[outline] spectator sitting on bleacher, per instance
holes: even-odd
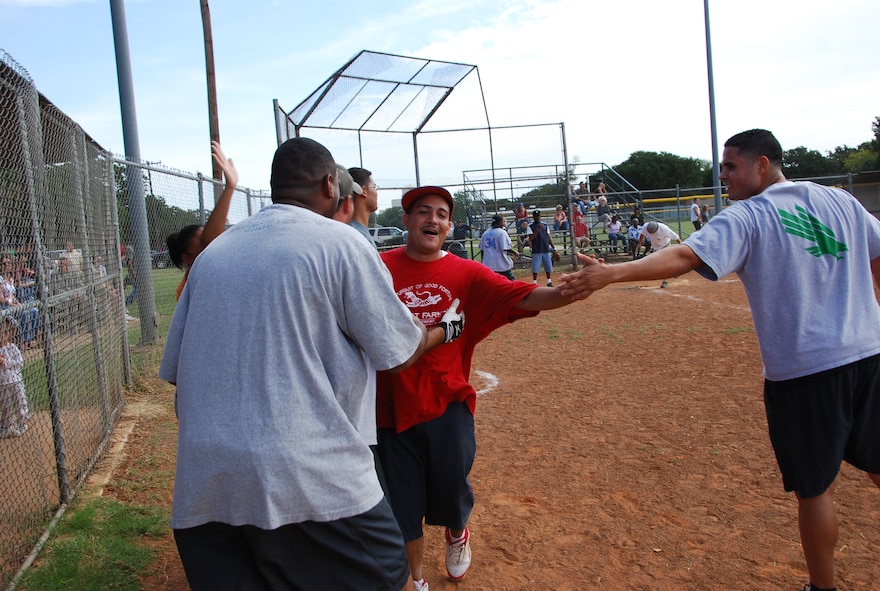
[[[556,210],[554,214],[554,223],[553,227],[554,231],[564,231],[568,230],[568,225],[567,216],[564,210],[562,205],[557,205]]]
[[[610,222],[612,215],[611,207],[608,205],[606,197],[600,195],[596,209],[597,221],[606,225]]]
[[[573,241],[576,248],[588,247],[590,242],[590,234],[589,229],[584,220],[584,216],[576,214],[573,229]]]
[[[633,210],[631,214],[631,219],[636,218],[640,227],[644,225],[644,217],[639,206],[633,205]]]
[[[630,225],[628,229],[627,235],[630,254],[633,256],[634,260],[637,256],[639,249],[639,241],[641,228],[638,217],[634,215],[630,220]],[[645,250],[650,249],[650,241],[646,238],[647,242]]]
[[[578,213],[585,216],[587,210],[589,209],[587,205],[582,196],[585,192],[585,189],[583,192],[579,189],[574,189],[572,186],[571,195],[571,203],[575,210],[576,215]],[[585,183],[581,182],[581,187],[583,187]]]
[[[626,240],[622,232],[622,224],[619,216],[615,214],[611,218],[611,219],[606,225],[608,235],[612,245],[612,252],[617,253],[617,244],[619,240],[623,246]]]

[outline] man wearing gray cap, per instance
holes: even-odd
[[[378,186],[373,178],[371,171],[360,167],[354,167],[347,169],[354,181],[362,187],[362,193],[353,197],[354,205],[354,214],[349,224],[363,235],[371,244],[375,245],[374,239],[367,229],[369,224],[371,214],[378,209]]]
[[[340,199],[336,210],[332,218],[345,224],[350,224],[355,213],[355,199],[359,196],[363,196],[363,190],[360,184],[356,183],[345,167],[337,163],[336,166],[339,180],[340,194]]]

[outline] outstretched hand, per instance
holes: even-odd
[[[460,300],[455,298],[437,325],[443,328],[445,336],[444,343],[449,343],[455,340],[461,335],[465,321],[464,312],[458,313],[457,310],[460,304]]]
[[[602,259],[598,259],[594,256],[588,256],[581,253],[576,253],[577,258],[583,263],[583,267],[575,272],[562,275],[559,279],[561,283],[558,288],[563,295],[569,297],[572,301],[586,299],[594,292],[610,283],[610,280],[606,279],[604,271],[607,267]]]
[[[239,177],[233,161],[231,158],[227,159],[218,141],[212,141],[211,146],[212,156],[214,160],[219,166],[223,173],[226,184],[233,187],[237,186]]]

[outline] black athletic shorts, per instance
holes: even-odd
[[[781,382],[764,381],[764,397],[770,437],[783,478],[785,491],[796,491],[803,499],[822,495],[833,483],[844,460],[859,469],[872,473],[880,473],[880,354],[850,364],[815,374]]]
[[[390,428],[378,429],[379,453],[388,486],[388,496],[404,538],[408,543],[423,536],[422,522],[443,526],[456,530],[464,529],[474,504],[474,495],[468,479],[476,451],[473,416],[464,401],[450,404],[440,417],[414,426],[399,434]]]
[[[409,577],[409,569],[403,539],[387,500],[383,499],[376,507],[360,515],[328,522],[308,522],[286,525],[274,530],[265,530],[252,526],[235,526],[214,522],[191,528],[174,530],[174,536],[189,584],[193,591],[247,590],[252,591],[325,591],[329,589],[349,591],[398,591],[404,587]]]

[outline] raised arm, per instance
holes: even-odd
[[[200,245],[202,250],[224,231],[233,194],[238,182],[238,174],[232,159],[227,159],[218,142],[212,140],[211,145],[213,158],[222,170],[225,181],[225,186],[208,219],[201,234]]]

